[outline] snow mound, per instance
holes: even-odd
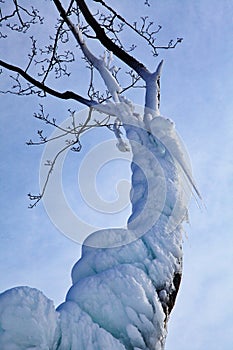
[[[26,349],[41,350],[50,350],[57,349],[58,337],[58,314],[55,310],[53,302],[43,295],[43,293],[36,289],[27,287],[17,287],[6,291],[0,295],[0,349],[5,350],[22,350]]]

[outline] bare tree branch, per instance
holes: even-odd
[[[71,91],[60,92],[49,87],[40,82],[34,78],[22,69],[19,67],[10,64],[1,60],[0,61],[0,66],[1,66],[9,70],[13,71],[17,73],[33,85],[39,88],[45,94],[47,93],[53,96],[57,97],[61,99],[71,99],[79,102],[85,105],[90,107],[95,105],[97,104],[95,101],[89,100]],[[37,95],[41,96],[39,93]]]
[[[115,35],[116,39],[120,44],[120,47],[124,49],[117,35],[118,32],[122,32],[123,30],[123,26],[125,25],[135,32],[138,35],[143,39],[151,46],[153,55],[156,56],[158,55],[157,50],[159,48],[166,48],[164,47],[157,47],[155,44],[155,40],[156,40],[155,36],[162,28],[161,24],[160,26],[159,24],[156,30],[152,30],[151,28],[153,24],[152,20],[148,23],[147,24],[148,16],[142,17],[141,16],[142,24],[140,27],[137,27],[137,22],[132,23],[134,24],[129,23],[126,19],[117,13],[113,8],[106,4],[106,2],[102,0],[94,0],[94,1],[99,3],[113,14],[110,18],[106,17],[109,23],[107,25],[103,24],[101,25],[104,27],[108,30],[112,32],[113,35]],[[113,23],[115,18],[119,19],[121,21],[121,25],[119,25],[117,30],[114,26],[113,28]],[[131,51],[137,46],[133,45],[130,50]]]
[[[38,10],[32,6],[31,7],[31,11],[26,8],[18,4],[18,0],[13,0],[13,2],[15,9],[9,14],[3,15],[1,9],[0,12],[0,23],[5,22],[7,22],[7,27],[14,31],[25,33],[26,33],[31,26],[31,25],[41,23],[39,24],[43,24],[44,17],[40,16],[40,15]],[[12,23],[8,21],[8,20],[13,18],[16,17],[18,21],[18,23]],[[23,20],[23,15],[27,17]],[[5,36],[1,35],[0,37],[7,37],[7,35]]]
[[[63,19],[57,29],[57,31],[55,37],[53,46],[51,50],[52,51],[52,55],[49,60],[49,64],[46,70],[45,71],[44,77],[42,82],[44,83],[46,80],[50,71],[53,67],[53,63],[55,59],[58,42],[60,34],[60,33],[65,22]],[[67,11],[66,12],[66,16],[67,16],[71,9],[74,2],[74,0],[72,0],[69,6]],[[58,60],[55,61],[58,62]]]

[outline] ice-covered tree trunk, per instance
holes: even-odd
[[[133,153],[132,172],[132,188],[131,192],[132,214],[128,221],[128,230],[108,229],[95,232],[86,241],[82,251],[82,257],[75,265],[72,272],[73,285],[67,295],[66,302],[58,308],[62,318],[68,320],[67,313],[76,308],[83,316],[83,312],[110,335],[112,340],[116,341],[114,348],[135,349],[163,349],[166,336],[166,326],[169,314],[173,307],[180,282],[182,266],[182,232],[181,223],[185,217],[185,208],[182,202],[182,183],[174,159],[168,150],[155,135],[153,128],[159,127],[165,129],[163,124],[171,126],[171,122],[161,117],[150,122],[151,132],[146,128],[143,122],[135,118],[133,122],[127,114],[123,117],[127,136],[131,144]],[[71,335],[64,331],[61,349],[66,349]],[[80,346],[84,341],[85,335],[79,332]],[[104,348],[111,346],[106,343]],[[79,327],[77,323],[76,333]]]
[[[132,104],[123,98],[119,102],[117,98],[112,106],[114,113],[122,122],[133,153],[132,170],[132,188],[131,192],[132,214],[129,219],[127,229],[108,229],[95,232],[84,242],[81,259],[75,265],[72,272],[73,284],[67,295],[66,302],[57,309],[61,313],[62,329],[67,329],[66,323],[68,319],[67,315],[75,308],[83,318],[83,312],[97,325],[107,332],[108,338],[103,348],[129,349],[163,349],[165,344],[167,323],[168,317],[174,305],[181,278],[182,268],[182,222],[186,217],[187,212],[185,196],[185,176],[191,181],[181,144],[175,131],[173,122],[159,115],[159,88],[160,64],[156,72],[146,77],[147,88],[144,117],[135,113]],[[87,339],[84,334],[79,332],[77,323],[75,327],[78,336],[80,349],[86,348],[91,338],[96,340],[91,343],[94,350],[99,347],[95,332]],[[61,349],[65,349],[72,344],[71,340],[71,334],[63,331]],[[116,130],[121,149],[124,144]]]

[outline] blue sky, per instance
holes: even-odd
[[[232,301],[233,279],[231,269],[233,262],[232,186],[233,178],[233,164],[232,160],[233,142],[232,114],[233,110],[233,44],[232,40],[233,28],[233,1],[199,0],[195,1],[181,0],[154,1],[157,5],[152,18],[164,27],[158,40],[180,37],[184,37],[183,43],[173,51],[162,51],[158,59],[165,59],[161,82],[162,90],[161,112],[175,121],[178,131],[186,145],[193,165],[194,175],[206,207],[200,210],[193,200],[190,206],[190,224],[185,227],[187,237],[184,237],[184,274],[176,305],[170,320],[166,350],[186,349],[193,350],[231,350],[233,342],[233,310]],[[66,292],[70,285],[70,272],[71,268],[80,255],[80,246],[67,238],[56,229],[49,219],[42,204],[32,210],[27,209],[28,202],[26,193],[38,191],[39,166],[43,149],[28,148],[24,143],[35,134],[42,126],[31,117],[41,101],[34,97],[21,98],[3,94],[0,98],[1,104],[1,204],[0,291],[18,285],[27,285],[38,288],[58,304],[63,300]],[[47,103],[60,115],[68,116],[67,110],[72,104],[51,99]],[[156,67],[158,60],[146,57],[145,62],[151,70]],[[141,102],[136,93],[128,96],[137,103]],[[120,175],[126,176],[128,171],[126,168]],[[136,17],[139,6],[135,5],[135,13]],[[144,60],[142,51],[140,59]],[[19,48],[15,47],[15,55]]]

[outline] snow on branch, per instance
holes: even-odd
[[[116,137],[118,141],[117,145],[116,145],[121,152],[129,152],[130,150],[130,149],[126,142],[123,141],[122,137],[122,133],[120,129],[121,123],[120,119],[118,118],[117,117],[113,126],[113,130]]]
[[[118,95],[122,90],[117,81],[110,70],[109,64],[112,59],[112,55],[110,52],[109,55],[108,64],[106,61],[106,57],[98,58],[92,54],[84,40],[79,26],[75,26],[67,15],[59,0],[53,0],[61,16],[65,21],[78,43],[84,55],[88,60],[99,72],[108,90],[112,96],[115,102],[119,102]]]
[[[145,101],[144,118],[144,122],[147,129],[150,130],[150,121],[156,117],[160,115],[159,109],[160,105],[160,77],[163,64],[163,59],[159,64],[155,72],[148,75],[146,81],[146,92]]]
[[[80,29],[77,25],[76,30],[79,43],[79,44],[83,53],[88,60],[99,72],[104,82],[114,101],[115,102],[119,102],[118,94],[122,91],[122,90],[113,74],[112,74],[110,65],[112,61],[112,54],[110,51],[108,57],[106,57],[106,52],[103,57],[99,58],[98,58],[92,54],[92,52],[88,49],[87,45],[82,36],[82,34]]]

